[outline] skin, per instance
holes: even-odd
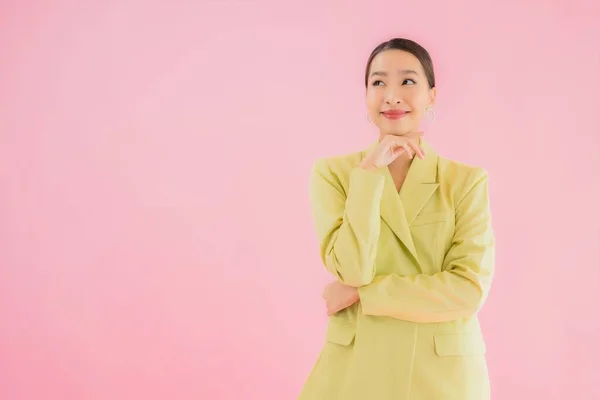
[[[426,108],[435,106],[436,88],[430,88],[422,65],[415,56],[405,51],[393,49],[384,51],[373,58],[369,71],[368,85],[366,92],[366,103],[369,117],[379,130],[379,145],[363,161],[359,167],[366,169],[374,169],[387,166],[399,191],[414,155],[423,158],[424,154],[418,143],[423,133],[419,131],[419,127],[426,114]],[[352,305],[360,300],[357,288],[346,285],[336,280],[326,285],[322,296],[325,301],[328,316],[334,314]],[[393,120],[385,117],[381,112],[394,109],[408,111],[407,115],[402,118]]]

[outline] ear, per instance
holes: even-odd
[[[437,89],[438,88],[434,87],[429,90],[429,106],[434,106],[436,99],[437,91]]]

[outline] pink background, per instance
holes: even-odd
[[[364,66],[371,49],[381,41],[397,36],[413,37],[431,51],[436,67],[439,94],[436,121],[426,135],[442,155],[488,168],[491,175],[492,199],[498,250],[496,281],[481,317],[487,342],[494,399],[600,399],[600,214],[600,131],[598,94],[600,90],[600,4],[596,1],[541,1],[312,2],[224,0],[182,1],[0,1],[0,399],[17,399],[295,399],[323,344],[326,318],[320,290],[330,279],[319,262],[317,244],[308,208],[308,172],[315,158],[362,149],[378,135],[367,123],[363,82]]]

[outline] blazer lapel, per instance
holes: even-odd
[[[382,169],[386,179],[380,210],[381,216],[413,257],[418,262],[417,254],[407,220],[406,210],[400,198],[393,180],[388,168]]]
[[[404,207],[407,222],[409,226],[421,210],[426,204],[439,186],[437,179],[437,170],[438,156],[428,143],[421,139],[421,145],[425,152],[425,158],[421,159],[415,156],[412,162],[407,175],[399,193],[401,201]]]
[[[407,175],[399,193],[397,191],[390,172],[388,168],[381,168],[375,171],[386,179],[380,208],[380,215],[419,265],[419,260],[409,227],[414,218],[427,202],[439,185],[435,182],[437,165],[437,156],[431,148],[422,140],[421,142],[426,154],[425,159],[421,160],[417,156],[412,161]],[[365,150],[363,157],[379,143],[375,142]]]

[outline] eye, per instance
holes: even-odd
[[[412,79],[408,78],[410,79],[406,79],[403,81],[403,85],[407,83],[405,82],[411,82],[410,85],[413,85],[417,83]]]
[[[379,80],[375,80],[374,82],[373,80],[372,86],[380,86],[376,83],[380,82],[383,83],[383,81]]]

